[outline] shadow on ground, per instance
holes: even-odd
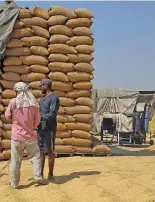
[[[102,172],[98,171],[82,171],[78,172],[74,172],[68,175],[56,176],[55,177],[53,181],[52,179],[52,183],[57,184],[63,184],[67,183],[67,182],[72,180],[76,178],[80,178],[82,176],[97,175],[98,175]]]

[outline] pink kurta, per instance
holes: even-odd
[[[15,98],[11,100],[6,110],[5,115],[6,119],[8,119],[12,120],[12,136],[13,140],[19,141],[23,141],[27,142],[31,141],[35,141],[37,137],[36,138],[36,134],[34,131],[35,128],[39,125],[40,121],[40,117],[39,108],[34,106],[24,107],[18,108],[17,110],[16,106],[15,101],[16,103],[16,99]]]

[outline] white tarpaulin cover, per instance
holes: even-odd
[[[118,114],[105,113],[97,118],[99,119],[97,120],[96,121],[101,124],[97,124],[96,126],[97,132],[100,133],[101,131],[101,125],[103,118],[112,118],[116,125],[116,129],[117,131],[126,133],[133,132],[133,119],[132,117],[128,117],[123,114],[118,113]]]
[[[131,121],[132,123],[132,118],[127,117],[121,113],[125,113],[132,114],[134,110],[137,100],[139,93],[138,91],[130,91],[122,89],[97,89],[97,110],[93,115],[93,129],[92,133],[100,133],[101,124],[103,119],[103,116],[108,113],[111,114],[121,114],[120,116],[120,120],[123,126],[119,129],[123,132],[128,132],[132,131],[131,126],[132,126]]]

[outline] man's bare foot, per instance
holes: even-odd
[[[46,185],[48,184],[48,181],[44,179],[39,179],[41,180],[35,180],[37,185],[37,186]]]

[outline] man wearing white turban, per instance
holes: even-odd
[[[13,98],[10,102],[6,110],[5,115],[6,119],[12,120],[12,125],[11,148],[11,156],[10,175],[11,179],[10,186],[14,188],[18,188],[18,186],[20,179],[20,169],[22,161],[24,149],[26,149],[30,160],[31,161],[34,173],[34,178],[38,184],[43,184],[43,179],[41,175],[41,170],[40,153],[39,148],[37,142],[37,137],[35,132],[34,131],[37,127],[40,121],[39,107],[37,102],[35,98],[31,92],[26,84],[22,82],[19,82],[15,84],[14,89],[15,90],[17,94],[16,98]]]

